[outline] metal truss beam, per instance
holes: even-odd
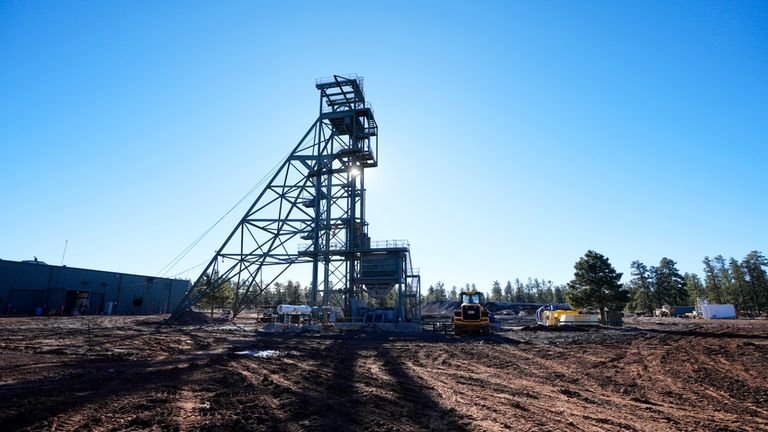
[[[208,294],[218,291],[228,284],[234,290],[233,315],[238,315],[292,266],[305,263],[312,265],[311,302],[313,306],[343,306],[346,316],[350,315],[353,298],[366,287],[359,283],[361,257],[370,247],[365,211],[365,168],[377,167],[378,149],[378,127],[369,104],[365,100],[362,78],[335,76],[331,79],[317,80],[316,87],[320,92],[319,115],[250,206],[199,276],[171,316],[172,321]],[[412,282],[406,282],[398,290],[400,301],[419,289]],[[413,316],[417,311],[403,312],[402,316]],[[406,266],[410,268],[409,254]]]

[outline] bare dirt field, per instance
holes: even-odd
[[[630,320],[624,328],[560,331],[510,328],[485,338],[460,338],[430,332],[406,334],[375,332],[336,334],[293,334],[260,332],[247,318],[232,324],[156,328],[162,317],[72,317],[68,318],[0,318],[0,430],[103,431],[150,430],[254,430],[277,431],[330,430],[408,431],[415,430],[482,431],[530,430],[637,431],[692,430],[701,431],[768,430],[768,321]]]

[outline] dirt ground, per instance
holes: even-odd
[[[459,431],[575,430],[579,431],[768,430],[768,321],[696,321],[677,319],[636,319],[620,329],[545,331],[510,326],[488,337],[462,338],[430,332],[403,334],[379,332],[332,334],[262,332],[247,318],[232,324],[157,328],[161,317],[74,317],[66,318],[0,318],[0,430],[101,431],[152,430],[262,430],[266,431],[355,430],[386,431],[438,430]]]

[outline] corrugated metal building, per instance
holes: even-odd
[[[37,261],[20,262],[0,260],[0,315],[30,315],[125,314],[153,314],[170,312],[177,306],[190,285],[189,280],[171,279],[50,265]]]

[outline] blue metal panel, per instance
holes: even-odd
[[[21,305],[24,314],[33,314],[38,307],[44,307],[46,312],[57,314],[71,314],[76,297],[85,295],[89,299],[87,307],[82,311],[93,314],[101,314],[111,310],[111,314],[149,314],[164,313],[175,308],[187,290],[190,281],[118,273],[43,264],[0,260],[0,315],[8,313],[9,294],[14,290],[12,300]],[[35,290],[34,295],[28,293]]]
[[[33,315],[38,307],[42,309],[45,297],[45,290],[15,289],[9,290],[6,311],[7,315]]]

